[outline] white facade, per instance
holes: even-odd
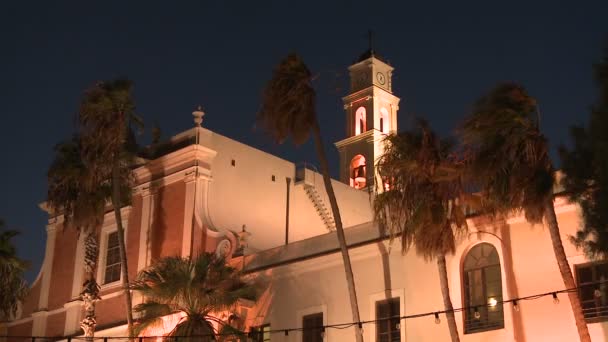
[[[377,228],[371,223],[347,229],[350,244],[363,244],[350,250],[362,320],[375,320],[375,302],[392,297],[399,297],[401,316],[429,313],[444,310],[436,262],[426,262],[412,251],[402,256],[398,240],[391,246],[386,239],[379,243]],[[450,293],[454,308],[464,307],[462,263],[467,251],[481,242],[489,243],[497,249],[500,259],[502,279],[502,294],[504,300],[563,290],[564,286],[557,266],[547,228],[543,225],[532,226],[521,218],[514,218],[503,224],[497,224],[474,219],[469,220],[470,234],[461,241],[455,254],[447,257]],[[253,261],[251,267],[255,269],[266,263],[272,280],[271,291],[272,302],[264,316],[260,314],[255,324],[269,323],[274,331],[303,326],[298,312],[312,308],[323,308],[325,325],[353,322],[340,253],[336,252],[337,242],[327,237],[315,237],[301,246],[300,255],[311,253],[320,254],[318,249],[334,250],[334,253],[276,267],[271,265],[288,261],[259,255],[258,265]],[[510,303],[504,305],[504,328],[474,333],[465,334],[462,313],[455,313],[461,341],[577,341],[578,337],[567,294],[558,294],[559,304],[555,304],[550,295],[534,300],[519,300],[517,312]],[[434,316],[401,320],[401,341],[446,341],[450,340],[445,315],[440,314],[440,323],[436,325]],[[585,257],[568,242],[568,236],[573,235],[578,227],[579,217],[577,207],[560,198],[555,203],[568,260],[574,271],[575,265],[586,263]],[[354,341],[354,328],[339,329],[327,328],[324,341]],[[608,340],[608,323],[588,323],[593,342]],[[298,333],[285,336],[279,331],[271,337],[273,341],[301,341]],[[375,324],[364,324],[365,341],[376,341]],[[285,259],[298,259],[298,254],[294,253]],[[271,255],[286,255],[279,251]]]

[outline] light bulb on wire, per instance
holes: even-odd
[[[554,292],[552,293],[553,301],[555,304],[559,304],[560,302],[559,298],[558,297],[556,292]]]
[[[441,322],[439,315],[439,313],[437,312],[434,314],[435,318],[435,322],[436,324],[440,324]]]
[[[488,302],[488,305],[491,307],[495,307],[498,303],[498,301],[494,298],[490,298]]]
[[[513,300],[513,309],[517,312],[519,312],[520,308],[519,310],[519,306],[517,300]]]

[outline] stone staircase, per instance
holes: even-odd
[[[325,204],[318,191],[314,185],[306,184],[305,183],[304,188],[306,193],[313,204],[318,214],[324,223],[328,231],[335,231],[335,223],[331,211]]]

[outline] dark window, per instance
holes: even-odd
[[[575,269],[576,273],[579,290],[579,294],[585,318],[591,322],[603,321],[608,319],[608,283],[604,283],[608,280],[608,263],[604,262],[599,262],[582,265],[576,265]]]
[[[252,328],[253,333],[252,340],[254,342],[263,342],[270,341],[270,324],[266,324],[255,328]]]
[[[107,244],[105,264],[104,284],[106,284],[120,280],[121,267],[120,258],[118,236],[118,232],[113,232],[107,235]]]
[[[231,161],[231,165],[234,166],[236,165],[236,163],[235,159],[232,159]]]
[[[499,257],[496,249],[490,243],[481,243],[472,248],[467,254],[464,261],[463,271],[464,299],[466,308],[464,312],[465,333],[472,333],[489,330],[500,329],[504,327],[503,309],[502,300],[502,285],[500,263]]]
[[[379,124],[380,128],[380,132],[384,132],[384,122],[383,117],[380,117],[380,123],[379,121],[380,126]]]
[[[271,178],[273,182],[276,180],[275,174],[274,176],[273,174]]]
[[[401,337],[400,328],[400,302],[399,298],[392,298],[387,300],[376,302],[376,342],[399,342]]]
[[[317,313],[315,314],[307,315],[303,317],[302,328],[303,326],[303,342],[323,342],[323,313]]]

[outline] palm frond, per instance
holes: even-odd
[[[213,312],[233,311],[239,299],[256,300],[259,293],[259,283],[255,280],[247,280],[235,269],[227,265],[223,259],[217,258],[211,253],[204,253],[194,258],[168,257],[158,260],[155,264],[140,272],[132,288],[142,294],[150,304],[152,308],[159,308],[163,305],[171,312],[184,312],[187,316],[186,320],[203,318]],[[185,323],[177,330],[184,332],[197,330],[197,323],[191,326]],[[146,306],[138,306],[135,311],[144,311],[149,310]],[[157,313],[162,314],[168,311],[157,311]],[[145,321],[147,317],[143,317],[141,321]]]
[[[111,188],[107,182],[101,184],[93,189],[86,189],[84,185],[92,170],[88,169],[81,157],[82,150],[79,137],[75,136],[70,140],[60,143],[55,148],[55,157],[47,173],[48,181],[47,203],[53,211],[64,215],[64,228],[71,225],[78,229],[96,227],[102,223],[105,210],[105,206],[111,195]]]
[[[5,320],[16,314],[19,302],[25,298],[29,290],[26,282],[24,279],[24,275],[29,263],[19,258],[15,246],[11,240],[19,234],[14,230],[4,230],[4,223],[0,219],[0,320]]]
[[[547,140],[539,130],[537,118],[536,100],[528,95],[525,89],[517,84],[507,83],[498,86],[476,103],[471,114],[467,117],[460,131],[461,136],[470,159],[468,163],[470,177],[478,182],[484,198],[483,209],[492,214],[509,214],[513,211],[523,210],[527,219],[532,222],[540,222],[544,214],[544,206],[547,200],[551,198],[554,181],[553,176],[553,168],[549,157]]]
[[[163,323],[162,317],[173,313],[176,311],[169,305],[156,302],[152,301],[146,301],[146,302],[136,305],[133,310],[139,317],[135,326],[134,327],[134,332],[137,336],[147,329],[159,326]]]
[[[419,120],[417,131],[399,133],[387,136],[385,154],[378,160],[377,167],[379,174],[389,185],[388,191],[380,192],[374,200],[374,210],[376,222],[390,234],[391,238],[400,237],[403,253],[415,246],[417,253],[428,259],[455,251],[455,239],[460,236],[459,231],[466,230],[466,223],[464,211],[463,182],[463,165],[454,156],[452,152],[453,142],[441,139],[433,132],[425,121]]]
[[[281,143],[291,136],[295,144],[300,145],[307,140],[316,117],[315,102],[315,92],[312,86],[311,72],[304,63],[301,57],[296,54],[292,53],[280,62],[274,71],[273,76],[264,89],[261,108],[258,114],[258,121],[261,125],[277,142]]]
[[[239,341],[246,338],[246,334],[243,331],[228,324],[222,324],[217,334],[218,336],[218,342],[224,342],[235,341],[235,340]]]

